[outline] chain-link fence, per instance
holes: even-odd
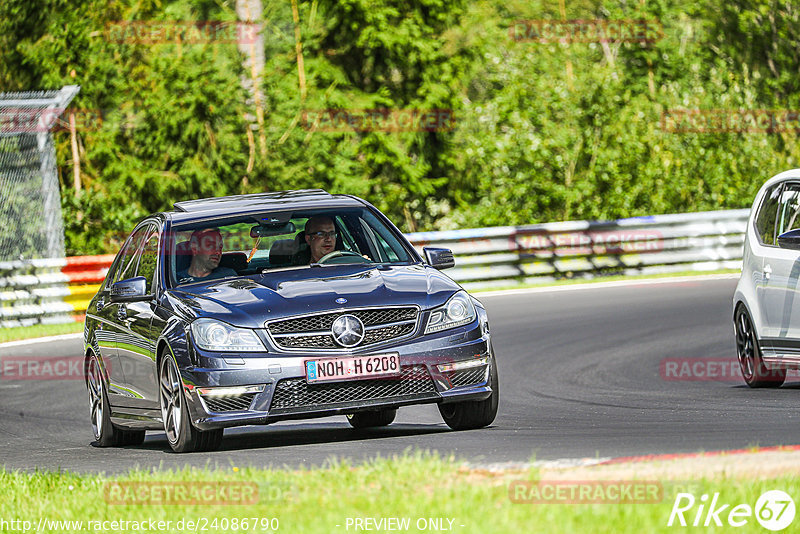
[[[79,86],[66,86],[60,90],[13,93],[0,93],[0,222],[0,262],[6,261],[64,257],[64,237],[54,143],[50,130],[79,90]]]

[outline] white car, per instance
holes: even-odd
[[[742,274],[736,289],[733,302],[733,315],[738,359],[745,382],[751,387],[778,387],[785,381],[787,369],[800,369],[800,168],[777,174],[763,185],[756,196],[747,225],[744,247]]]

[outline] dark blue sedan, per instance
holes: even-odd
[[[141,444],[146,430],[164,430],[173,451],[212,450],[220,445],[225,427],[344,414],[355,429],[391,425],[399,406],[437,402],[445,423],[454,429],[474,429],[492,424],[498,408],[498,376],[484,306],[439,270],[455,265],[451,250],[427,247],[422,258],[393,224],[371,204],[351,196],[304,190],[205,199],[175,203],[174,211],[154,214],[140,222],[120,249],[100,289],[88,307],[84,334],[87,384],[94,437],[100,446]]]

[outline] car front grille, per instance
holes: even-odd
[[[334,321],[343,314],[352,315],[360,319],[365,328],[364,339],[356,346],[363,347],[409,336],[416,330],[419,308],[410,307],[366,309],[352,309],[276,321],[266,324],[269,333],[276,344],[282,349],[295,350],[311,349],[334,350],[342,348],[334,340],[331,330]]]
[[[248,410],[256,394],[256,392],[232,396],[204,396],[203,399],[207,407],[209,412],[220,413],[220,412],[239,411]]]
[[[305,378],[295,378],[280,380],[276,386],[269,413],[278,413],[300,408],[325,408],[352,402],[376,400],[401,400],[405,397],[411,397],[428,394],[432,396],[438,395],[425,365],[402,366],[402,374],[398,377],[355,380],[329,383],[307,383]]]
[[[333,349],[337,348],[332,335],[308,335],[306,336],[298,336],[278,338],[276,339],[276,343],[283,348],[291,349],[302,348],[311,348],[315,349],[319,348],[326,349]]]
[[[487,366],[481,366],[476,368],[466,369],[452,372],[447,375],[453,387],[467,386],[479,384],[486,381],[486,372]]]

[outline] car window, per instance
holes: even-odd
[[[780,195],[780,204],[776,235],[780,235],[788,231],[800,228],[800,184],[787,184],[784,188]]]
[[[311,246],[326,242],[325,248],[344,253],[330,258],[330,263],[384,263],[407,262],[412,260],[407,247],[384,222],[369,209],[348,207],[339,209],[333,208],[307,209],[256,214],[173,226],[175,237],[172,246],[170,270],[172,280],[177,284],[256,274],[272,269],[311,265]],[[183,276],[193,260],[190,242],[193,236],[213,228],[221,236],[223,245],[221,256],[210,260],[211,273],[199,279]],[[314,217],[328,219],[333,222],[335,231],[332,237],[316,237],[322,241],[309,243],[305,234],[307,223]]]
[[[159,241],[160,233],[158,227],[151,225],[138,262],[138,267],[135,276],[143,276],[146,280],[147,286],[152,292],[154,278],[158,263],[159,245]]]
[[[133,234],[127,245],[122,252],[120,252],[121,257],[117,265],[116,271],[110,279],[111,284],[130,278],[134,276],[136,266],[141,243],[152,227],[150,224],[142,227]]]
[[[755,227],[760,243],[768,245],[774,245],[774,235],[775,223],[778,210],[778,204],[780,196],[781,186],[782,185],[778,184],[769,189],[764,196],[758,210],[757,216],[755,220]]]
[[[363,216],[363,224],[366,229],[366,233],[369,237],[373,246],[380,262],[392,262],[403,261],[407,258],[404,254],[402,260],[399,254],[402,254],[403,248],[395,235],[370,212],[366,211]]]

